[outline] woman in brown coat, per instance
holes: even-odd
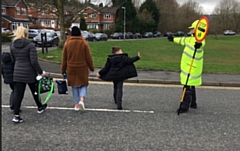
[[[61,71],[62,69],[62,74],[67,74],[68,86],[72,86],[73,100],[74,98],[75,108],[74,106],[75,111],[79,111],[79,107],[83,112],[85,109],[84,104],[84,100],[86,96],[87,89],[89,82],[88,84],[89,69],[91,70],[90,71],[94,72],[94,68],[92,58],[88,44],[81,35],[81,32],[78,27],[74,26],[73,28],[72,26],[72,32],[70,37],[68,37],[66,41],[63,49],[62,62]]]

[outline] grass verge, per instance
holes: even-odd
[[[168,42],[166,38],[158,38],[156,39],[128,40],[124,41],[117,41],[89,42],[89,44],[95,67],[103,67],[105,63],[107,56],[112,53],[110,51],[112,46],[120,46],[124,52],[129,54],[129,56],[136,56],[137,52],[141,52],[141,60],[135,63],[137,69],[150,70],[179,71],[182,52],[184,47],[171,42]],[[218,36],[218,39],[216,39],[212,36],[208,36],[206,40],[205,52],[204,53],[204,73],[219,73],[240,74],[240,36]],[[55,50],[50,51],[46,54],[39,53],[39,57],[43,59],[60,63],[62,55],[62,49],[58,48]]]

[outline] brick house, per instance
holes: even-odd
[[[24,0],[2,0],[2,23],[2,27],[9,29],[11,31],[12,31],[16,30],[18,26],[23,26],[27,28],[30,26],[28,25],[32,23],[31,22],[28,17],[28,11],[29,7]]]
[[[30,19],[32,22],[32,24],[34,24],[46,27],[57,28],[58,26],[58,19],[56,15],[55,14],[57,10],[52,6],[48,4],[46,4],[40,8],[37,8],[33,6],[35,5],[30,6],[29,10],[28,11],[29,15],[28,15]]]
[[[88,30],[89,29],[95,29],[100,31],[104,30],[108,30],[110,27],[111,26],[115,24],[116,10],[117,12],[118,7],[98,7],[90,6],[88,7],[87,7],[81,11],[80,10],[80,14],[83,14],[84,17],[87,25]],[[79,26],[80,21],[79,20],[72,24],[72,26]]]

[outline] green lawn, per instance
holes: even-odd
[[[167,38],[160,38],[156,39],[138,40],[124,41],[90,42],[89,44],[90,48],[93,58],[95,67],[103,67],[106,61],[107,55],[111,54],[111,46],[120,46],[124,52],[129,54],[129,56],[133,56],[137,55],[137,52],[141,52],[141,60],[135,63],[135,64],[138,69],[153,70],[179,71],[180,61],[183,49],[183,47],[172,42],[168,42]],[[240,36],[219,36],[217,40],[212,36],[208,36],[206,40],[207,43],[205,47],[204,62],[204,73],[223,73],[240,74]],[[62,49],[58,49],[49,52],[48,54],[39,53],[39,57],[60,63],[61,61]],[[54,57],[48,57],[52,55]]]

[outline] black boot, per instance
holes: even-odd
[[[192,95],[192,99],[191,106],[189,107],[196,109],[197,109],[196,97],[196,93],[195,86],[193,86],[191,87]]]
[[[186,90],[183,101],[181,105],[180,109],[177,110],[178,113],[184,113],[188,112],[192,99],[192,94],[191,90],[189,86],[188,87],[187,85]]]
[[[117,105],[117,109],[120,110],[122,110],[122,105]]]

